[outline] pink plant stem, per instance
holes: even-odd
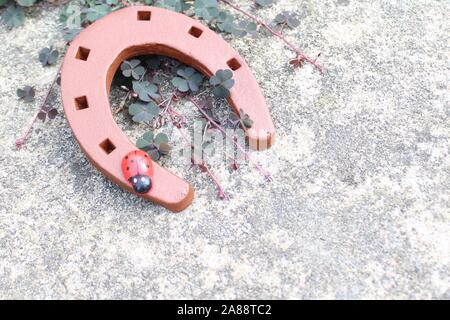
[[[201,165],[197,164],[196,165],[203,169],[208,175],[211,179],[216,187],[218,195],[219,198],[223,200],[224,199],[228,199],[228,197],[225,192],[218,179],[217,178],[210,169],[206,162],[202,161]],[[168,99],[168,101],[166,109],[169,111],[168,114],[174,126],[178,129],[186,143],[190,144],[191,148],[195,148],[189,139],[184,133],[176,124],[177,122],[181,127],[181,123],[176,121],[173,117],[173,112],[176,116],[179,115],[176,111],[172,109],[171,104],[172,101],[174,96],[172,98]],[[195,164],[195,160],[193,163]]]
[[[239,6],[235,4],[228,0],[218,0],[228,5],[237,11],[241,13],[249,18],[253,20],[259,25],[263,27],[267,30],[272,34],[280,39],[292,50],[297,54],[297,58],[302,61],[306,61],[312,65],[317,69],[318,69],[321,74],[324,74],[321,65],[316,62],[316,59],[312,59],[307,56],[298,48],[293,44],[281,33],[276,31],[267,24],[267,23],[246,11]]]
[[[34,117],[28,128],[23,136],[17,139],[15,143],[17,148],[18,149],[19,149],[25,144],[32,132],[35,124],[38,119],[39,114],[47,104],[52,91],[61,71],[61,65],[58,69],[58,71],[49,88],[41,105],[40,106],[38,111]]]
[[[193,103],[196,107],[210,123],[220,131],[228,139],[242,152],[248,162],[249,161],[268,181],[272,181],[272,177],[270,173],[265,170],[257,163],[252,159],[248,153],[233,137],[229,137],[226,132],[224,128],[223,128],[210,117],[203,109],[194,99],[190,97],[186,97],[189,101]]]
[[[228,199],[228,197],[225,193],[218,180],[214,174],[213,174],[208,166],[204,161],[201,166],[204,170],[209,176],[213,181],[216,186],[219,198],[222,199]]]

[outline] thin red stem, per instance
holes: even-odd
[[[205,169],[204,170],[209,176],[213,181],[216,186],[219,198],[222,199],[228,199],[228,197],[225,193],[224,189],[221,187],[220,183],[216,177],[212,172],[206,163],[203,161],[201,165],[201,168]]]
[[[264,21],[260,19],[248,12],[243,9],[239,6],[235,4],[228,0],[218,0],[226,4],[249,18],[253,20],[259,25],[263,27],[267,30],[272,34],[280,39],[292,50],[297,54],[297,59],[302,61],[306,61],[312,65],[317,69],[318,69],[321,74],[323,74],[323,70],[320,64],[317,63],[316,59],[312,59],[307,56],[281,33],[276,31],[272,28]]]
[[[206,162],[203,160],[201,164],[197,164],[191,156],[194,166],[195,164],[200,168],[205,172],[206,172],[213,182],[216,187],[219,199],[229,199],[225,192],[219,181],[210,169]],[[182,136],[185,141],[190,145],[192,149],[194,146],[190,140],[184,133],[181,129],[181,122],[174,119],[173,115],[178,116],[179,114],[171,107],[171,103],[173,99],[174,98],[168,99],[166,110],[169,111],[168,114],[174,126],[178,129]]]
[[[35,115],[24,135],[16,140],[16,145],[17,149],[19,149],[25,144],[32,132],[35,124],[38,119],[39,114],[47,104],[50,96],[55,84],[56,84],[58,78],[61,70],[61,66],[60,66],[57,73],[50,86],[41,105],[40,106],[38,111]]]
[[[196,101],[192,98],[188,96],[187,99],[194,104],[194,105],[210,123],[222,133],[228,139],[242,152],[248,162],[249,161],[268,181],[272,181],[272,177],[270,173],[263,169],[258,163],[253,160],[245,149],[238,143],[237,142],[235,138],[229,137],[224,128],[223,128],[210,117]]]

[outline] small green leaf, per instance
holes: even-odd
[[[147,131],[142,137],[137,140],[136,145],[139,149],[145,150],[149,148],[153,145],[153,132],[151,131]]]
[[[238,37],[243,37],[247,35],[251,35],[252,36],[256,35],[257,31],[257,24],[251,21],[242,20],[236,25],[235,26],[232,32],[232,34]]]
[[[174,77],[171,81],[172,84],[181,92],[185,92],[189,91],[189,86],[187,80],[184,79],[180,77]]]
[[[248,118],[243,120],[241,121],[243,121],[243,125],[247,128],[251,128],[252,127],[254,122],[250,119]]]
[[[218,70],[214,76],[210,78],[210,84],[215,87],[214,88],[212,92],[217,98],[226,98],[230,95],[230,91],[229,91],[233,86],[235,82],[232,78],[233,74],[232,71],[227,69],[228,70]]]
[[[82,21],[81,17],[82,13],[77,6],[70,4],[64,8],[61,12],[59,17],[59,21],[64,24],[64,26],[70,29],[74,29],[81,28]]]
[[[148,102],[152,100],[153,99],[159,99],[160,97],[157,86],[147,81],[133,81],[132,85],[133,87],[133,91],[137,93],[141,101]]]
[[[82,13],[86,14],[86,19],[90,22],[94,22],[99,19],[107,15],[111,10],[110,6],[106,4],[98,4],[88,8],[84,9]]]
[[[133,116],[132,119],[136,122],[148,122],[152,120],[159,114],[160,110],[158,106],[152,101],[151,101],[147,103],[138,102],[131,105],[128,109],[129,114]]]
[[[11,29],[12,28],[17,27],[23,24],[25,17],[24,13],[22,8],[14,6],[15,5],[11,5],[3,12],[2,17],[2,21],[6,24],[7,28]]]
[[[139,64],[142,62],[138,59],[133,59],[128,61],[128,60],[123,62],[121,66],[121,69],[123,76],[128,77],[126,78],[131,77],[135,79],[135,80],[139,80],[144,74],[145,72],[145,68]]]
[[[224,12],[221,12],[217,18],[217,25],[220,31],[229,33],[233,33],[233,32],[235,28],[234,20],[234,16],[233,16],[227,12],[223,11]]]
[[[147,152],[153,161],[157,161],[161,158],[161,154],[157,148],[151,148],[151,149],[147,151]]]
[[[51,120],[55,118],[58,114],[58,112],[55,108],[47,106],[44,106],[38,113],[36,117],[44,122],[46,122],[45,121],[47,117]]]
[[[204,77],[194,69],[190,67],[183,67],[176,70],[179,77],[175,77],[172,79],[172,83],[178,90],[182,92],[186,92],[190,90],[194,92],[198,91],[200,85]]]
[[[22,99],[26,102],[31,102],[33,101],[35,96],[35,92],[33,88],[30,86],[26,86],[22,89],[18,89],[17,92],[18,97]]]
[[[157,7],[161,7],[167,9],[177,12],[183,12],[190,8],[190,5],[184,0],[159,0],[156,4]]]
[[[249,118],[251,117],[242,110],[244,109],[240,109],[239,114],[239,115],[235,113],[231,113],[229,120],[230,121],[232,125],[236,127],[239,124],[243,125],[241,126],[248,129],[252,127],[254,122]]]
[[[58,113],[57,109],[53,108],[49,108],[51,109],[47,111],[47,114],[48,118],[52,120],[53,119],[58,115]]]
[[[274,23],[280,25],[286,25],[291,28],[294,28],[300,25],[300,21],[297,18],[294,13],[290,13],[290,12],[285,11],[280,14],[277,15],[274,20]]]
[[[215,18],[219,15],[219,10],[217,0],[195,0],[194,4],[195,14],[197,16],[207,21],[210,21]]]
[[[230,95],[230,91],[226,88],[222,86],[217,86],[219,87],[214,88],[212,92],[214,95],[216,97],[221,99],[222,98],[226,98]]]
[[[159,149],[159,146],[163,143],[168,143],[169,141],[169,139],[167,135],[163,133],[158,133],[154,139],[154,143]]]
[[[43,66],[55,64],[58,58],[59,54],[58,50],[54,49],[51,47],[47,48],[44,48],[40,51],[39,56],[39,60],[42,64]]]
[[[73,40],[83,29],[81,28],[75,28],[77,29],[72,29],[64,30],[64,34],[63,37],[65,41],[69,42]]]
[[[147,131],[142,137],[137,140],[136,145],[139,149],[143,150],[148,153],[151,158],[155,161],[159,160],[162,155],[166,155],[170,152],[171,148],[169,144],[169,139],[167,135],[163,133],[158,133],[155,138],[153,131]]]

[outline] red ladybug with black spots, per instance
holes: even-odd
[[[135,192],[142,194],[147,193],[152,187],[153,166],[152,161],[147,153],[143,151],[139,150],[135,150],[130,152],[123,158],[121,166],[123,174],[125,178],[132,186]]]

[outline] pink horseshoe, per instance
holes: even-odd
[[[218,35],[199,22],[184,15],[160,8],[144,6],[136,6],[119,10],[99,20],[87,28],[71,43],[64,60],[61,76],[62,99],[67,119],[80,146],[93,165],[111,180],[126,190],[135,193],[120,171],[122,158],[136,147],[117,125],[112,115],[108,97],[113,76],[123,60],[139,55],[156,54],[172,57],[194,67],[207,76],[212,76],[218,69],[231,69],[236,82],[231,91],[229,102],[236,113],[241,109],[254,121],[253,127],[246,131],[251,149],[260,150],[271,146],[274,140],[274,125],[260,89],[251,71],[242,57]],[[143,198],[175,212],[181,211],[190,205],[194,196],[194,191],[190,184],[158,165],[154,162],[153,187],[147,194],[138,194]]]

